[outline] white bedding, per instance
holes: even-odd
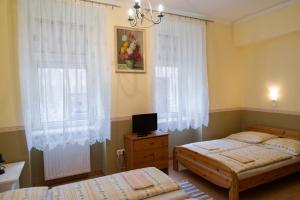
[[[238,141],[226,138],[223,139],[213,140],[201,142],[192,143],[184,145],[181,146],[184,147],[195,152],[206,155],[209,154],[218,153],[229,150],[237,149],[243,147],[249,146],[250,144],[243,142]],[[214,150],[208,150],[200,147],[196,144],[203,144],[207,146],[213,146],[217,148]]]
[[[234,154],[253,160],[253,162],[243,163],[234,159],[225,156],[219,153],[209,154],[208,156],[222,162],[223,163],[237,173],[239,173],[256,168],[261,167],[292,158],[292,156],[288,154],[271,149],[265,148],[261,146],[255,145],[250,145],[252,146],[248,146],[237,149],[227,151],[227,153],[231,153]]]

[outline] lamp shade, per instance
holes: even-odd
[[[5,161],[1,153],[0,155],[0,163],[4,163]]]

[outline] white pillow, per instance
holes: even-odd
[[[277,139],[272,139],[265,142],[263,144],[270,148],[278,150],[292,155],[299,156],[300,154],[300,141],[292,139],[286,138],[275,138]]]
[[[3,193],[0,193],[0,199],[3,200],[29,200],[33,199],[38,200],[43,200],[47,199],[47,197],[48,187],[32,187],[30,188],[24,188],[15,190],[11,190]]]
[[[244,142],[249,143],[255,144],[260,143],[261,143],[270,139],[277,138],[278,138],[278,136],[266,133],[251,131],[244,131],[246,132],[235,133],[237,134],[232,134],[229,136],[227,138]]]

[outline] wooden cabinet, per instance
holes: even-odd
[[[132,134],[125,135],[125,151],[126,169],[128,170],[152,166],[161,169],[168,169],[168,134],[160,132],[154,132],[148,136],[142,137],[137,137],[136,135]]]

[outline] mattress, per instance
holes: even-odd
[[[51,189],[50,191],[47,187],[34,187],[30,188],[27,188],[9,191],[8,192],[0,193],[0,200],[22,200],[26,199],[33,200],[48,200],[52,199]],[[167,200],[165,199],[172,200],[182,200],[188,198],[188,195],[182,190],[177,190],[175,191],[174,191],[159,195],[152,197],[144,199],[147,200]]]
[[[238,173],[237,173],[239,180],[241,180],[257,175],[265,173],[265,172],[280,168],[286,166],[296,163],[300,162],[300,156],[291,156],[291,158],[271,164],[265,166],[259,167],[242,172]],[[197,166],[205,167],[206,169],[206,165],[198,161],[193,159],[186,155],[180,155],[187,160]]]
[[[55,187],[49,190],[47,187],[34,187],[8,191],[0,194],[0,200],[23,200],[25,199],[36,200],[99,200],[103,199],[108,200],[115,200],[119,199],[136,200],[151,199],[149,200],[170,199],[182,199],[186,196],[178,184],[163,172],[153,167],[149,167],[130,171],[132,172],[124,172],[111,175],[63,185]],[[143,181],[140,180],[147,180],[152,186],[139,189],[133,189],[133,183],[138,183],[139,186]],[[130,173],[130,177],[128,178],[124,177]]]
[[[189,198],[187,194],[182,190],[178,190],[176,191],[170,192],[156,196],[150,198],[144,199],[147,200],[183,200]]]
[[[168,176],[161,171],[153,167],[143,168],[144,169],[131,170],[131,172],[137,172],[143,174],[147,180],[151,182],[153,186],[142,189],[137,190],[133,189],[124,177],[124,172],[102,177],[87,180],[59,186],[55,187],[51,189],[52,200],[74,200],[78,199],[85,200],[91,200],[95,199],[99,200],[118,199],[139,200],[148,198],[156,196],[162,194],[178,190],[180,189],[179,185]]]
[[[243,172],[239,173],[238,176],[240,180],[244,179],[257,175],[262,174],[269,171],[280,168],[286,166],[291,165],[295,163],[299,163],[300,161],[300,156],[292,156],[292,158],[287,160],[281,161],[265,166],[257,168]]]

